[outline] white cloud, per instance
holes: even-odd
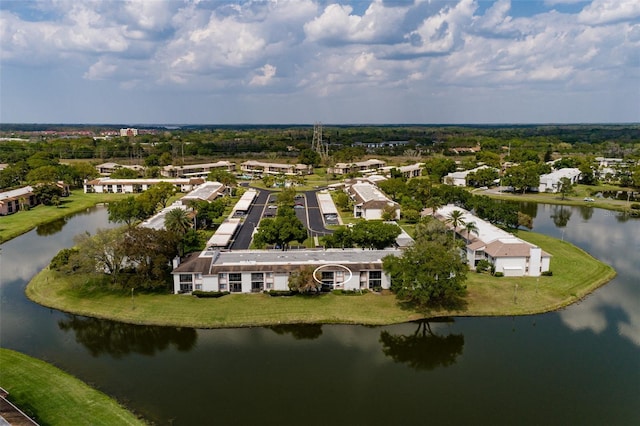
[[[631,21],[640,17],[640,2],[636,0],[595,0],[583,9],[578,16],[578,21],[587,24],[608,24],[623,21]]]
[[[29,3],[29,8],[38,12],[32,16],[18,7],[0,9],[0,66],[48,67],[75,71],[72,77],[87,82],[98,81],[132,89],[185,91],[202,96],[234,94],[249,100],[252,93],[297,93],[301,98],[340,93],[348,99],[376,99],[382,105],[390,87],[396,89],[395,96],[414,98],[414,93],[457,93],[458,89],[491,95],[491,91],[524,91],[542,96],[550,90],[580,93],[607,92],[614,94],[636,90],[630,84],[640,76],[640,7],[637,2],[593,0],[576,13],[552,11],[529,16],[513,16],[510,0],[497,0],[480,15],[477,0],[462,0],[441,2],[419,1],[392,4],[375,0],[355,10],[346,0],[328,4],[319,0],[281,0],[234,2],[212,1],[172,2],[157,1],[81,2],[65,1]],[[620,107],[620,111],[633,118],[640,113]],[[563,4],[569,1],[547,1],[548,5]],[[455,115],[451,119],[472,120]],[[601,108],[595,99],[592,108]]]
[[[401,39],[401,24],[408,10],[404,7],[385,7],[381,0],[374,0],[362,16],[352,14],[353,9],[350,5],[331,4],[326,7],[320,16],[305,24],[304,29],[309,42],[325,42],[331,44],[340,44],[348,42],[371,44],[376,43],[390,43]]]
[[[266,86],[272,81],[276,74],[276,67],[269,64],[266,64],[258,71],[262,74],[256,74],[251,80],[249,84],[251,86]]]

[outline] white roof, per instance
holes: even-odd
[[[333,214],[337,215],[338,213],[332,198],[328,192],[317,192],[317,198],[322,215],[323,214]]]
[[[32,192],[33,188],[31,186],[27,186],[25,187],[24,187],[0,193],[0,200],[5,199],[22,196]]]
[[[228,219],[220,225],[212,237],[207,241],[207,247],[226,247],[235,233],[237,229],[240,224],[240,219],[230,218],[232,219]]]
[[[470,173],[475,172],[482,169],[489,168],[489,166],[483,165],[484,166],[480,166],[473,169],[463,171],[455,172],[448,173],[447,176],[448,177],[456,179],[466,179],[466,178]]]
[[[471,234],[484,242],[484,243],[488,244],[499,239],[506,243],[513,241],[514,243],[523,242],[511,234],[501,229],[486,221],[475,216],[464,209],[461,208],[454,205],[449,204],[438,209],[436,214],[447,219],[454,210],[460,210],[463,214],[462,218],[465,223],[471,222],[475,222],[478,231],[477,235]]]
[[[172,210],[177,209],[181,209],[187,211],[189,208],[177,202],[165,208],[155,215],[148,219],[142,222],[139,226],[152,229],[159,230],[165,229],[165,218],[167,213]]]
[[[362,202],[373,201],[390,201],[388,197],[381,191],[375,186],[370,183],[366,182],[360,182],[352,185],[351,187],[357,194],[362,201]]]
[[[234,211],[248,211],[254,199],[257,195],[257,191],[252,189],[246,191],[241,197],[234,207]]]
[[[183,197],[183,199],[197,199],[206,200],[210,198],[213,194],[221,190],[224,185],[218,182],[205,182],[204,184],[200,185]]]
[[[540,180],[558,181],[565,177],[569,178],[573,178],[582,174],[578,168],[563,168],[554,171],[550,173],[541,175]]]

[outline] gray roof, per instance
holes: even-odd
[[[231,272],[238,271],[294,271],[303,266],[315,266],[331,264],[347,265],[356,270],[376,268],[382,268],[382,259],[388,255],[400,255],[401,251],[396,249],[376,250],[348,249],[329,249],[327,250],[250,250],[213,252],[205,251],[197,257],[193,256],[187,259],[173,271],[174,273],[197,272],[207,275],[223,271]]]

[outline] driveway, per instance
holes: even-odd
[[[239,231],[230,247],[233,250],[237,250],[248,249],[251,243],[253,232],[260,220],[266,207],[268,198],[270,194],[270,191],[260,189],[248,213],[245,217],[243,224],[241,226]]]
[[[325,228],[322,215],[316,195],[316,191],[307,191],[304,193],[306,201],[308,221],[308,225],[307,226],[313,236],[321,236],[334,233],[332,231]]]

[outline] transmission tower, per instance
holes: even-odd
[[[312,149],[319,154],[322,160],[325,160],[328,156],[328,144],[323,142],[322,131],[322,125],[319,121],[314,124],[314,130],[312,144]]]

